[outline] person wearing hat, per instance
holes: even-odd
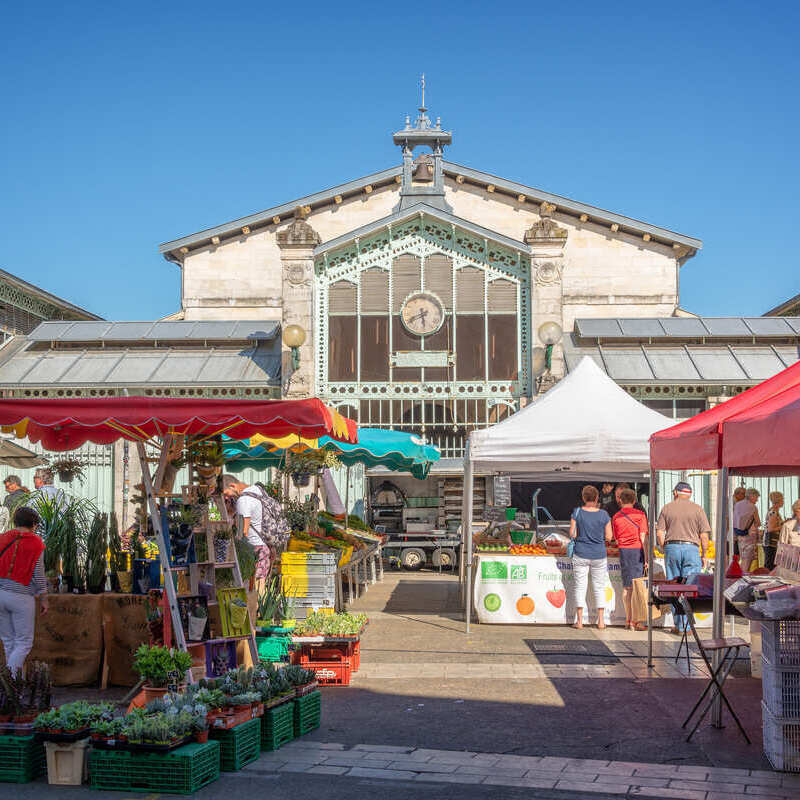
[[[691,500],[692,488],[686,481],[680,481],[675,486],[673,492],[674,500],[663,507],[656,523],[656,536],[660,547],[665,553],[665,576],[670,580],[685,579],[692,574],[698,573],[708,565],[707,552],[711,527],[703,508]],[[676,615],[674,632],[682,632],[686,627],[686,619],[681,615]]]

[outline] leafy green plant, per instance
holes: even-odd
[[[60,480],[69,483],[76,479],[82,484],[85,479],[85,472],[86,466],[81,460],[73,457],[63,457],[51,462],[50,467],[53,472],[57,472]]]
[[[111,512],[108,516],[108,547],[110,555],[110,568],[112,572],[125,571],[127,566],[127,559],[122,547],[122,543],[120,535],[117,516],[115,512]]]
[[[258,596],[257,605],[257,619],[270,623],[274,623],[280,604],[282,595],[281,586],[281,576],[277,574],[272,574],[265,582],[263,587]]]
[[[329,614],[318,612],[313,612],[304,620],[298,623],[297,634],[302,635],[354,636],[359,634],[367,622],[367,614],[351,614],[346,612]]]
[[[132,666],[149,685],[155,687],[165,687],[170,679],[170,673],[178,672],[181,682],[185,672],[192,667],[192,658],[188,653],[176,649],[142,644],[136,651],[134,661]]]
[[[303,501],[295,498],[286,499],[283,503],[283,509],[284,515],[288,523],[292,530],[299,531],[314,530],[317,526],[317,517],[318,511],[316,498],[313,497]]]
[[[254,547],[247,539],[236,537],[234,540],[236,553],[239,564],[242,579],[246,584],[250,579],[254,577],[256,568],[256,559]]]
[[[109,549],[108,534],[108,515],[104,513],[96,513],[92,521],[86,543],[86,564],[85,571],[87,586],[90,590],[95,592],[102,591],[108,566],[107,561],[107,553]]]
[[[314,671],[306,670],[299,666],[293,665],[285,667],[282,671],[285,677],[292,686],[303,686],[313,682],[317,679]]]
[[[96,505],[89,500],[60,493],[53,498],[37,495],[31,500],[31,504],[40,516],[41,523],[39,531],[45,543],[45,569],[48,574],[61,574],[71,577],[78,586],[83,583],[83,569],[86,561],[88,532],[92,521],[98,512]]]

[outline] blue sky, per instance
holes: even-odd
[[[705,249],[681,271],[682,306],[705,315],[757,315],[800,290],[797,255],[798,111],[797,4],[776,2],[559,4],[443,2],[406,7],[381,3],[162,3],[7,3],[1,12],[0,83],[4,107],[0,136],[0,267],[112,319],[151,319],[179,309],[180,274],[157,253],[157,244],[398,163],[390,135],[416,107],[418,73],[428,74],[428,106],[455,135],[448,159],[703,239]]]

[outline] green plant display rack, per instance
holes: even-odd
[[[35,779],[44,773],[46,768],[46,759],[43,744],[33,736],[0,736],[0,783],[25,783]]]
[[[192,743],[165,754],[93,749],[89,753],[90,786],[94,789],[115,791],[148,792],[180,794],[192,794],[220,777],[220,744],[216,740],[202,744]]]
[[[220,744],[220,769],[225,772],[236,771],[259,758],[261,747],[261,720],[256,718],[227,730],[211,730],[209,736]]]
[[[321,721],[321,692],[317,690],[307,695],[295,699],[293,703],[294,709],[294,729],[295,737],[298,737],[318,728]]]
[[[294,719],[294,701],[265,710],[261,722],[261,750],[268,751],[274,751],[295,738]]]

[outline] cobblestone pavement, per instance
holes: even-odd
[[[800,775],[790,775],[758,770],[552,757],[526,756],[388,745],[358,744],[349,748],[341,743],[311,742],[300,740],[262,758],[242,771],[242,778],[254,773],[297,772],[306,774],[394,781],[406,781],[471,785],[519,787],[569,792],[576,796],[587,794],[614,795],[692,800],[731,800],[735,798],[758,797],[793,800],[800,796]]]

